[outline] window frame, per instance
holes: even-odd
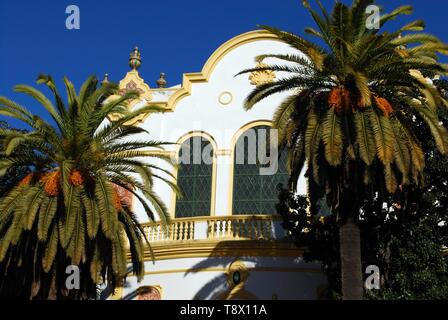
[[[176,219],[202,217],[215,216],[216,188],[217,162],[216,164],[217,156],[217,145],[213,137],[207,133],[202,131],[193,131],[184,135],[178,139],[176,148],[174,152],[175,158],[178,163],[182,145],[187,141],[192,138],[196,137],[200,137],[210,143],[212,147],[213,153],[211,180],[210,211],[208,215],[195,216],[187,217],[176,217],[176,205],[178,199],[175,192],[172,192],[171,207],[170,214],[171,218]],[[176,168],[174,174],[177,184],[179,172],[179,168]]]

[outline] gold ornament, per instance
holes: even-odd
[[[276,75],[274,71],[270,70],[262,70],[258,71],[253,71],[249,76],[250,83],[253,85],[259,86],[264,84],[271,83],[276,79]],[[258,62],[255,68],[265,68],[270,66],[266,64],[261,62]]]

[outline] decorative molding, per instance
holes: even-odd
[[[254,294],[246,290],[245,286],[249,276],[249,272],[244,262],[236,258],[229,266],[228,270],[225,274],[227,278],[228,289],[223,292],[216,297],[217,300],[258,300],[258,297]]]
[[[304,250],[295,246],[291,241],[279,240],[246,240],[242,241],[236,240],[211,241],[205,240],[198,240],[191,242],[175,242],[156,244],[152,244],[155,261],[162,260],[186,258],[207,257],[242,256],[270,256],[277,257],[281,256],[290,257],[301,257]],[[149,249],[145,249],[145,260],[151,261],[152,257]],[[127,258],[131,259],[129,253]]]
[[[168,101],[152,102],[151,104],[157,105],[166,109],[167,112],[173,112],[175,109],[178,102],[191,94],[191,88],[193,83],[207,83],[212,72],[223,57],[231,51],[245,44],[257,41],[268,40],[281,41],[278,37],[273,34],[263,30],[256,30],[241,34],[223,43],[208,59],[204,65],[201,72],[189,73],[184,73],[181,88],[158,88],[150,89],[149,87],[138,74],[137,70],[131,70],[121,82],[120,80],[120,88],[125,88],[128,81],[134,79],[141,79],[141,81],[134,81],[137,85],[141,84],[144,88],[142,88],[147,98],[152,98],[151,92],[160,91],[174,91],[169,98]],[[137,119],[132,121],[134,125],[142,122],[150,115],[143,115]]]
[[[272,83],[276,78],[276,74],[274,71],[270,70],[261,70],[259,71],[254,71],[250,73],[249,78],[251,84],[256,86],[260,86],[265,84]],[[264,68],[270,66],[267,64],[262,62],[258,62],[255,68]]]
[[[225,91],[221,93],[218,98],[219,103],[223,105],[229,105],[233,100],[233,95],[229,92],[227,91]]]
[[[326,274],[319,268],[307,268],[301,267],[295,268],[273,267],[251,267],[246,269],[247,271],[252,272],[282,272],[299,273],[303,273]],[[172,269],[152,271],[145,271],[145,276],[164,274],[181,273],[190,273],[213,272],[226,272],[230,269],[219,267],[208,267],[206,268],[194,268]],[[128,274],[127,278],[134,277],[136,276],[132,274]]]
[[[178,87],[176,88],[151,88],[150,91],[153,92],[166,92],[177,91],[181,88]],[[160,102],[163,103],[167,103],[165,102]]]
[[[126,74],[125,78],[120,81],[118,86],[119,90],[119,95],[113,95],[107,99],[112,100],[117,99],[126,93],[131,91],[135,91],[139,93],[139,98],[133,100],[128,103],[127,108],[129,111],[133,111],[133,109],[138,103],[143,102],[150,102],[152,99],[152,93],[150,88],[144,81],[140,76],[137,70],[133,69]],[[148,115],[146,114],[142,114],[132,120],[127,122],[126,125],[134,125],[137,123],[141,123]],[[119,119],[119,114],[112,114],[108,116],[110,120],[115,121]]]
[[[190,95],[191,93],[191,88],[193,83],[202,83],[207,82],[211,74],[216,66],[221,60],[224,57],[231,51],[245,44],[257,41],[268,40],[281,41],[278,37],[273,34],[263,30],[256,30],[241,34],[229,40],[223,44],[210,56],[200,72],[183,74],[182,85],[180,89],[171,95],[166,105],[167,111],[174,111],[177,104],[181,99]]]
[[[123,287],[121,286],[116,288],[114,293],[113,294],[109,296],[108,300],[121,300],[123,297]]]
[[[137,289],[137,295],[136,300],[162,300],[163,292],[163,288],[159,285],[150,285],[148,286],[142,286]]]

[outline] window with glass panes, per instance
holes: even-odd
[[[213,149],[211,143],[205,138],[201,136],[194,136],[184,142],[181,146],[179,153],[180,162],[177,177],[177,183],[182,192],[183,197],[176,200],[175,217],[179,218],[197,216],[206,216],[210,215],[211,207],[212,180],[213,164]]]
[[[233,201],[232,210],[233,214],[276,214],[275,206],[278,202],[278,192],[277,187],[280,183],[286,186],[288,181],[287,164],[287,156],[285,151],[281,153],[279,158],[273,159],[278,162],[278,169],[276,173],[272,175],[260,175],[260,167],[265,163],[261,160],[264,154],[269,154],[269,135],[271,127],[267,126],[256,126],[248,130],[240,136],[235,146],[234,159],[233,194]],[[264,139],[266,148],[262,149],[259,158],[259,143],[260,139]],[[237,150],[243,151],[239,161],[242,163],[237,163]],[[255,138],[255,143],[252,139]]]

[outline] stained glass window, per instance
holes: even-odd
[[[211,205],[213,161],[214,150],[209,140],[200,136],[195,136],[185,141],[181,146],[179,154],[180,165],[178,171],[177,178],[177,182],[183,194],[183,198],[178,198],[176,202],[175,213],[176,218],[199,216],[206,216],[210,215]]]
[[[271,145],[276,148],[276,143],[270,142],[270,126],[256,126],[248,130],[240,136],[235,146],[234,159],[233,198],[233,214],[276,214],[275,206],[278,202],[278,192],[277,187],[280,183],[286,186],[288,181],[287,164],[287,156],[285,151],[281,153],[279,158],[272,156],[271,161],[271,166],[274,161],[277,161],[277,170],[272,174],[261,174],[260,169],[269,167],[269,162],[265,159],[275,154],[271,152]]]

